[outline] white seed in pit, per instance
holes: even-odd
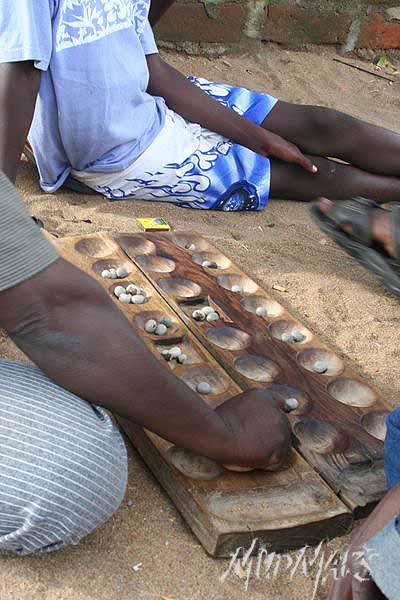
[[[167,315],[166,315],[161,318],[160,323],[165,325],[168,329],[169,328],[171,327],[173,322],[172,318]]]
[[[159,324],[156,329],[155,332],[156,335],[162,336],[166,334],[167,332],[167,327],[163,324]]]
[[[313,366],[313,370],[318,373],[323,374],[327,372],[328,370],[328,368],[324,362],[320,361],[315,361],[315,362]]]
[[[297,399],[295,398],[287,398],[285,402],[285,407],[288,411],[292,411],[297,409],[299,405],[299,403]]]
[[[203,268],[207,268],[214,269],[218,268],[217,262],[211,261],[206,260],[202,262],[201,265]]]
[[[294,339],[293,335],[290,333],[283,333],[281,336],[281,341],[288,343],[293,343]]]
[[[139,294],[141,290],[140,289],[137,285],[133,284],[129,284],[126,289],[128,293],[135,294]]]
[[[116,286],[114,290],[114,294],[118,299],[121,295],[126,293],[126,289],[122,286]]]
[[[214,310],[211,306],[206,306],[201,309],[202,313],[207,316],[209,314],[215,311]]]
[[[293,341],[299,343],[303,342],[306,338],[306,337],[303,333],[299,331],[296,331],[292,333]]]
[[[175,359],[179,357],[182,353],[181,349],[178,347],[175,347],[171,348],[169,352],[170,352],[171,358]]]
[[[236,285],[232,285],[231,290],[232,292],[237,293],[241,293],[242,291],[242,289],[240,285],[234,284]]]
[[[163,351],[162,349],[161,355],[166,359],[164,360],[170,361],[172,357],[171,356],[170,350],[165,349]]]
[[[268,314],[267,308],[260,306],[256,308],[256,315],[262,317],[266,317]]]
[[[111,270],[105,269],[107,270],[103,270],[101,273],[102,278],[106,278],[107,279],[111,278],[110,271]]]
[[[177,362],[181,364],[185,364],[187,361],[188,360],[187,355],[183,354],[179,354],[181,355],[177,357]]]
[[[218,313],[214,312],[212,312],[208,314],[206,318],[207,322],[214,322],[219,321],[220,318]]]
[[[135,304],[143,304],[145,301],[146,300],[144,296],[140,294],[135,294],[137,295],[132,296],[132,303]]]
[[[205,313],[203,311],[199,310],[195,310],[192,314],[192,317],[197,321],[204,321],[206,317]]]
[[[131,303],[132,298],[131,294],[123,293],[119,296],[119,300],[123,303]]]
[[[148,319],[150,320],[146,321],[145,326],[144,328],[147,333],[153,333],[156,331],[157,327],[157,322],[153,319]]]
[[[123,278],[127,277],[128,273],[128,270],[124,267],[120,267],[116,269],[116,274],[118,278]]]
[[[196,246],[193,244],[189,244],[191,243],[187,244],[186,244],[185,248],[188,250],[192,251],[196,250]]]
[[[205,382],[199,382],[196,387],[197,392],[201,394],[210,394],[211,390],[211,387],[209,383]]]
[[[116,269],[112,268],[109,271],[111,280],[112,279],[116,279],[117,277],[117,273]]]

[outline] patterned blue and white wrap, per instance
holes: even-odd
[[[89,173],[73,171],[72,176],[112,200],[135,199],[174,202],[184,207],[230,211],[264,209],[268,201],[270,189],[270,161],[248,149],[225,138],[187,121],[168,109],[164,127],[153,143],[131,166],[119,173]],[[204,79],[190,78],[192,82],[219,102],[260,126],[278,101],[269,95],[219,83],[212,83]]]

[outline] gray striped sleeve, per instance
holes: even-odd
[[[51,244],[42,234],[27,212],[20,196],[14,187],[4,174],[0,172],[0,291],[10,288],[32,277],[53,263],[59,256]]]

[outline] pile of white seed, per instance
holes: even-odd
[[[257,316],[264,317],[268,316],[268,310],[266,307],[260,306],[256,308],[256,312],[255,310]]]
[[[130,284],[126,287],[117,285],[114,290],[114,295],[118,298],[120,302],[128,304],[130,303],[135,304],[143,304],[147,301],[147,297],[145,292],[138,285]]]
[[[167,362],[174,360],[180,364],[186,364],[188,359],[187,355],[184,354],[181,349],[177,346],[169,349],[165,349],[161,351],[161,354],[165,359]]]
[[[103,270],[101,273],[102,278],[109,279],[122,279],[127,277],[129,273],[129,271],[124,267],[120,267],[116,269],[112,268]]]
[[[202,322],[200,321],[215,322],[220,320],[220,315],[210,306],[206,306],[196,310],[192,313],[192,317],[197,321]]]
[[[148,333],[153,334],[158,336],[162,336],[167,334],[169,328],[172,326],[173,322],[171,318],[167,314],[158,321],[155,319],[150,319],[145,323],[144,330]]]

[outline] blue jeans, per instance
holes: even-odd
[[[393,519],[366,544],[366,548],[373,554],[374,558],[369,561],[370,572],[376,584],[389,600],[398,600],[400,596],[400,515]],[[400,408],[396,408],[387,418],[387,433],[385,443],[385,470],[389,490],[400,484]]]

